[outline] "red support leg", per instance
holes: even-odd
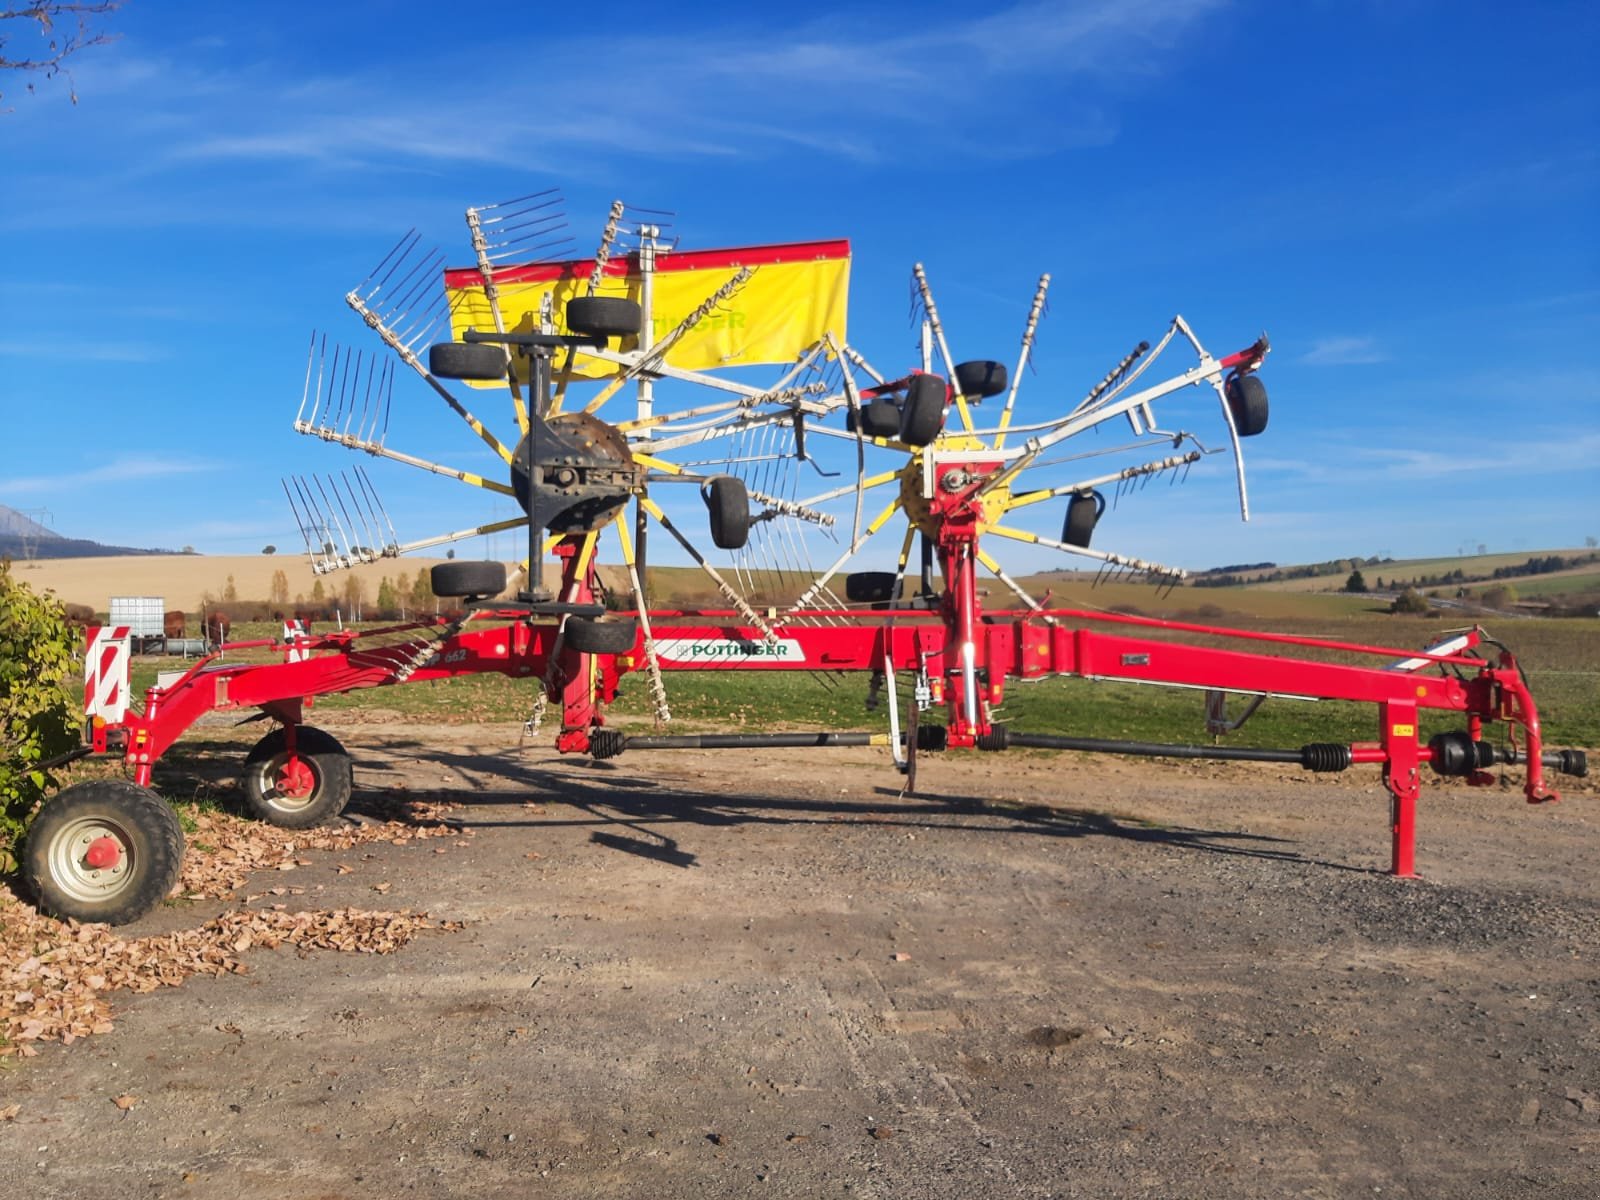
[[[1407,703],[1387,702],[1380,704],[1380,735],[1385,753],[1383,778],[1391,793],[1392,833],[1392,875],[1402,878],[1415,878],[1415,827],[1416,803],[1420,793],[1420,773],[1417,705]]]

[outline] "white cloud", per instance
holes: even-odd
[[[166,348],[147,343],[102,341],[92,337],[86,337],[80,340],[66,341],[34,340],[26,341],[0,341],[0,357],[31,359],[54,358],[62,361],[78,363],[88,361],[97,362],[142,363],[157,361],[167,356]]]
[[[1552,431],[1546,436],[1523,440],[1489,439],[1466,449],[1437,449],[1408,446],[1380,447],[1324,447],[1325,454],[1311,461],[1251,455],[1247,460],[1251,473],[1291,476],[1307,482],[1323,484],[1411,483],[1462,475],[1491,476],[1503,487],[1520,475],[1546,475],[1575,471],[1596,472],[1600,459],[1600,432],[1577,435]],[[1420,435],[1437,444],[1435,435]]]
[[[1338,336],[1318,339],[1309,351],[1299,357],[1299,361],[1306,364],[1323,366],[1376,364],[1388,361],[1389,355],[1379,347],[1375,339],[1369,336]]]
[[[0,481],[0,495],[24,495],[162,478],[176,474],[188,474],[222,469],[214,462],[159,457],[125,456],[104,464],[76,471],[63,471],[53,475],[9,478]]]

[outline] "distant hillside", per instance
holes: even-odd
[[[171,554],[170,550],[139,548],[107,545],[84,539],[66,538],[12,508],[0,504],[0,557],[25,560]]]

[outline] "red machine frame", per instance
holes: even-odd
[[[748,654],[768,637],[729,611],[651,612],[654,639],[739,643],[736,665],[710,655],[704,663],[661,662],[664,670],[708,669],[924,672],[935,704],[944,703],[949,723],[908,732],[908,750],[1024,746],[1295,763],[1312,770],[1341,770],[1353,764],[1379,764],[1392,799],[1392,874],[1415,876],[1416,809],[1424,763],[1480,786],[1495,782],[1483,767],[1499,762],[1524,763],[1529,804],[1560,799],[1544,782],[1544,767],[1583,774],[1582,751],[1544,752],[1537,709],[1512,653],[1502,650],[1494,662],[1457,652],[1431,653],[1063,608],[984,612],[975,579],[978,522],[946,519],[940,525],[939,551],[947,587],[936,609],[805,610],[840,624],[781,626],[781,638],[800,645],[799,660]],[[560,619],[489,607],[456,621],[440,617],[364,632],[348,629],[308,636],[292,643],[291,662],[235,663],[203,658],[170,684],[148,689],[144,711],[115,726],[96,719],[88,730],[95,751],[121,749],[138,785],[149,787],[155,763],[199,717],[213,710],[259,709],[287,726],[290,752],[284,778],[296,779],[294,735],[310,698],[365,688],[491,672],[540,681],[550,701],[562,707],[559,751],[609,757],[626,749],[774,745],[889,745],[889,734],[850,733],[626,737],[606,727],[604,711],[623,677],[645,663],[641,636],[622,654],[586,654],[563,644]],[[1376,703],[1377,740],[1283,750],[1142,744],[1014,733],[988,719],[1011,678],[1029,679],[1062,675],[1273,695]],[[1267,646],[1316,648],[1406,661],[1369,667],[1202,646],[1084,628],[1084,623],[1191,633]],[[565,568],[561,594],[580,604],[595,600],[596,574],[575,536],[556,548]],[[1460,712],[1468,719],[1465,733],[1420,740],[1419,712],[1424,709]],[[374,645],[375,638],[444,629],[419,666],[414,643]],[[1508,750],[1481,740],[1485,721],[1511,725]],[[231,643],[224,650],[283,646],[277,640]],[[1455,672],[1421,677],[1414,668],[1438,664]],[[1459,638],[1462,651],[1483,643],[1480,630]]]

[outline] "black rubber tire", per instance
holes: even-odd
[[[741,480],[733,476],[721,475],[713,478],[702,492],[710,513],[709,521],[712,540],[717,547],[729,550],[741,549],[747,543],[751,521],[747,488]]]
[[[901,412],[899,407],[891,401],[884,399],[876,399],[861,407],[858,425],[859,432],[868,437],[893,439],[899,437],[901,418]]]
[[[899,440],[909,446],[922,447],[934,441],[942,430],[945,420],[948,388],[944,380],[937,375],[921,374],[912,377],[908,384],[898,431]]]
[[[1008,385],[1008,373],[1005,364],[993,361],[982,360],[959,363],[955,368],[956,386],[962,396],[970,398],[988,398],[1004,392]]]
[[[296,758],[311,771],[312,789],[304,796],[291,796],[279,791],[278,772],[287,760],[287,731],[280,726],[261,739],[247,754],[240,782],[243,801],[250,814],[274,826],[293,829],[311,828],[340,815],[349,801],[352,788],[352,764],[348,752],[332,735],[314,727],[301,725],[296,732]]]
[[[1225,386],[1225,393],[1237,433],[1241,437],[1255,436],[1265,431],[1268,425],[1269,411],[1267,391],[1263,382],[1254,374],[1230,377]]]
[[[123,779],[100,779],[72,785],[46,802],[28,828],[23,867],[42,910],[59,917],[87,922],[128,923],[153,910],[177,885],[184,854],[183,834],[175,811],[153,791]],[[95,869],[83,859],[92,844],[110,837],[119,851],[116,865]]]
[[[883,604],[892,602],[895,598],[897,579],[895,572],[881,571],[867,571],[848,574],[845,579],[845,594],[848,602],[857,603]]]
[[[1061,539],[1063,543],[1081,548],[1088,548],[1096,525],[1105,508],[1105,497],[1097,491],[1073,494],[1067,508]]]
[[[507,375],[507,362],[504,347],[498,344],[449,342],[435,344],[429,348],[429,372],[439,378],[479,381],[491,381],[504,380]]]
[[[637,302],[622,297],[591,296],[573,298],[566,306],[567,326],[573,334],[603,337],[638,335],[642,326],[642,309]]]
[[[494,561],[453,561],[435,565],[431,570],[431,588],[434,595],[441,597],[491,597],[497,595],[506,587],[507,577],[505,564]]]
[[[638,622],[633,618],[598,621],[572,617],[567,620],[565,628],[565,645],[579,653],[608,655],[621,654],[632,650],[637,639]]]

